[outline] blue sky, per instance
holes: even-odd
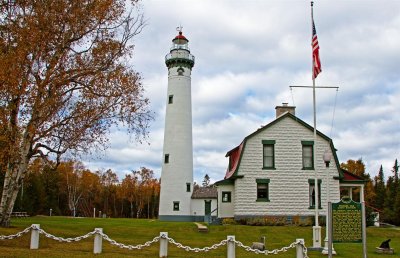
[[[134,40],[135,50],[130,62],[133,68],[142,74],[147,97],[150,99],[155,118],[151,125],[149,137],[144,144],[132,142],[124,131],[113,131],[110,135],[110,149],[84,159],[86,166],[93,170],[110,168],[119,174],[120,179],[131,170],[136,170],[143,166],[153,169],[158,178],[161,172],[163,134],[167,84],[167,69],[163,60],[171,45],[171,40],[177,35],[176,26],[183,25],[183,33],[189,40],[189,46],[196,59],[192,74],[192,99],[194,162],[195,180],[199,183],[207,172],[213,182],[223,178],[227,165],[226,152],[238,145],[247,135],[273,120],[275,116],[275,106],[285,102],[296,106],[296,116],[313,125],[312,91],[308,89],[296,89],[290,91],[289,85],[312,85],[311,74],[311,27],[310,2],[299,0],[185,0],[148,0],[142,2],[138,12],[143,12],[147,22],[146,28]],[[387,177],[396,159],[400,156],[400,0],[319,0],[314,3],[314,16],[320,47],[322,70],[316,81],[317,85],[339,86],[339,91],[325,89],[317,90],[317,129],[332,138],[340,161],[362,158],[366,165],[368,174],[375,175],[382,164]]]

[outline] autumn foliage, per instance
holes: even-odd
[[[65,154],[89,153],[94,147],[102,148],[107,146],[107,136],[110,128],[123,126],[139,140],[146,137],[148,125],[151,116],[148,109],[149,100],[145,98],[140,76],[128,64],[129,58],[133,53],[132,39],[139,34],[144,25],[142,15],[134,15],[133,9],[137,1],[111,0],[21,0],[7,1],[0,1],[0,132],[1,158],[0,167],[5,173],[4,183],[0,206],[0,224],[6,227],[9,223],[9,216],[13,209],[14,203],[32,158],[39,157],[45,160],[54,160],[56,166]]]
[[[71,160],[63,162],[56,169],[39,159],[35,159],[29,167],[21,189],[19,193],[15,204],[14,211],[22,211],[26,212],[30,215],[50,215],[50,209],[53,216],[57,215],[90,217],[97,216],[135,218],[156,218],[158,214],[160,183],[158,179],[154,178],[154,174],[152,170],[145,168],[125,174],[119,178],[116,172],[109,169],[105,171],[91,171],[83,166],[80,162]]]
[[[379,221],[391,224],[400,225],[400,193],[399,170],[398,160],[396,159],[390,175],[385,179],[383,168],[381,166],[376,176],[372,179],[370,175],[366,171],[365,165],[362,159],[354,160],[349,159],[346,163],[341,163],[341,168],[345,169],[350,172],[364,179],[365,181],[364,195],[367,208],[367,214],[371,214],[373,212],[379,212]],[[357,201],[361,200],[356,199],[359,194],[359,189],[353,189],[353,198]]]

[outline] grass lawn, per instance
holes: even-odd
[[[307,246],[312,246],[312,227],[280,226],[249,226],[237,225],[209,226],[209,233],[199,233],[194,223],[176,222],[161,222],[157,220],[131,219],[114,219],[54,217],[43,217],[39,216],[34,217],[13,219],[11,228],[0,228],[0,235],[7,235],[14,234],[33,224],[39,224],[42,229],[51,234],[65,238],[80,236],[92,231],[96,228],[103,228],[103,232],[113,239],[120,243],[132,245],[142,244],[158,236],[160,232],[168,232],[169,237],[184,245],[201,248],[218,243],[229,235],[235,235],[236,239],[249,247],[253,241],[259,241],[260,236],[266,235],[266,245],[268,250],[279,249],[292,243],[298,238],[304,238]],[[159,243],[154,244],[150,247],[139,250],[129,250],[116,247],[103,240],[103,252],[99,255],[93,255],[93,237],[74,243],[63,243],[47,238],[41,234],[39,248],[38,250],[30,250],[30,233],[13,240],[0,240],[0,257],[7,257],[129,257],[158,257]],[[395,249],[394,257],[398,257],[400,253],[400,228],[367,228],[368,257],[389,257],[385,255],[374,254],[375,247],[380,245],[381,241],[391,238],[391,247]],[[168,249],[168,257],[226,257],[226,245],[206,253],[187,252],[169,244]],[[334,248],[338,254],[334,257],[357,258],[362,257],[362,244],[346,244],[335,244]],[[236,257],[260,257],[265,256],[247,252],[243,249],[236,247]],[[272,256],[279,258],[295,258],[295,248],[287,252]],[[308,251],[309,258],[326,257],[318,252]],[[322,235],[326,235],[323,230]]]

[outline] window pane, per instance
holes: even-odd
[[[274,167],[274,146],[272,145],[264,145],[263,150],[263,167],[267,167],[270,168]]]
[[[267,156],[272,156],[273,154],[273,149],[271,145],[264,145],[264,155]]]
[[[306,168],[312,168],[313,166],[313,155],[312,157],[313,150],[313,146],[303,146],[302,150],[303,160],[303,167]]]
[[[179,211],[179,202],[173,202],[173,210],[175,211]]]
[[[309,203],[310,207],[315,207],[315,188],[314,184],[310,184],[309,187]],[[318,198],[319,208],[321,205],[321,182],[318,182]]]
[[[303,157],[303,166],[306,168],[311,168],[312,166],[312,160],[309,158],[305,157],[304,159]]]
[[[314,185],[310,185],[309,188],[309,205],[311,206],[315,206],[315,196]]]
[[[222,192],[222,202],[231,202],[231,192]]]
[[[268,185],[266,184],[257,184],[257,198],[268,198]]]
[[[273,167],[273,158],[271,157],[264,157],[264,167]]]

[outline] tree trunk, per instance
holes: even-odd
[[[30,146],[27,139],[29,136],[26,132],[24,136],[24,141],[20,150],[18,154],[19,158],[19,162],[15,161],[9,161],[8,164],[4,181],[2,196],[0,204],[0,226],[5,227],[10,227],[10,217],[13,210],[14,206],[19,190],[21,186],[22,179],[23,179],[27,170],[28,165],[29,161],[29,152]]]
[[[133,218],[133,202],[130,202],[130,217]]]
[[[117,213],[116,202],[116,198],[114,193],[113,198],[113,203],[114,213],[114,217],[118,217]]]
[[[150,198],[148,198],[147,209],[147,217],[149,220],[150,216]]]

